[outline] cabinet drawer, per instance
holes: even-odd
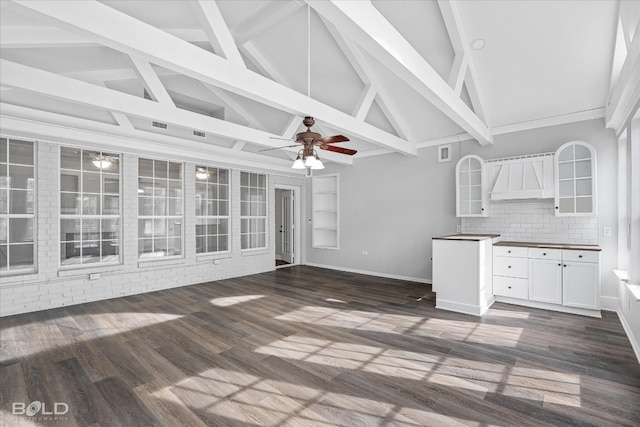
[[[503,296],[521,299],[528,299],[528,280],[526,279],[498,276],[493,276],[493,289],[495,295]]]
[[[522,278],[528,278],[528,258],[520,258],[510,257],[494,256],[494,260],[493,271],[494,275],[503,276]]]
[[[513,257],[519,257],[526,258],[528,255],[526,247],[501,246],[493,246],[493,252],[494,256]]]
[[[558,249],[533,248],[528,248],[528,258],[539,259],[562,260],[562,250]]]
[[[562,257],[563,261],[576,262],[584,262],[595,263],[599,262],[599,251],[590,251],[568,250],[562,250]]]

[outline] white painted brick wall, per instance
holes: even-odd
[[[304,198],[304,178],[268,175],[268,235],[269,249],[254,251],[240,251],[240,169],[231,169],[231,252],[223,255],[213,256],[197,256],[195,252],[195,163],[184,162],[184,255],[183,259],[139,262],[137,251],[138,222],[137,217],[137,189],[138,157],[126,154],[122,156],[122,226],[121,247],[123,264],[115,266],[104,266],[96,265],[70,270],[60,270],[59,263],[59,161],[60,150],[57,144],[38,142],[36,146],[37,154],[37,272],[34,274],[0,277],[0,317],[16,314],[101,300],[263,272],[273,270],[275,261],[274,186],[280,184],[300,186],[300,193]],[[100,278],[92,281],[88,280],[89,273],[100,272]],[[215,258],[220,259],[220,264],[212,264]]]
[[[489,216],[482,218],[461,218],[461,233],[485,234],[500,234],[503,240],[534,242],[586,244],[598,244],[598,222],[597,217],[555,217],[553,200],[526,200],[521,201],[512,201],[490,202]]]

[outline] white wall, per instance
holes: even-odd
[[[275,240],[274,220],[275,208],[274,185],[279,184],[303,187],[303,178],[268,175],[268,249],[249,251],[240,251],[240,169],[232,169],[231,180],[231,253],[215,256],[196,256],[195,248],[195,163],[184,162],[185,213],[184,222],[184,258],[138,263],[137,246],[138,225],[137,216],[137,157],[129,154],[122,155],[122,228],[121,245],[123,264],[114,266],[91,265],[85,268],[67,270],[59,268],[59,145],[39,141],[36,145],[37,155],[37,273],[17,276],[3,276],[0,280],[0,316],[40,310],[188,285],[274,270]],[[88,280],[89,273],[101,273],[98,280]],[[220,264],[214,265],[214,258],[220,259]]]
[[[453,145],[452,162],[437,163],[437,149],[433,147],[419,150],[417,158],[405,157],[395,154],[357,159],[352,167],[331,166],[321,172],[340,174],[340,251],[312,249],[309,241],[307,245],[307,263],[326,265],[341,269],[360,270],[386,275],[427,280],[431,280],[431,237],[455,233],[459,220],[455,215],[455,164],[462,155],[476,154],[485,159],[555,151],[563,143],[574,140],[582,140],[593,144],[597,158],[598,218],[596,226],[593,219],[580,219],[581,225],[587,224],[588,241],[602,246],[602,293],[604,306],[614,309],[617,305],[617,280],[612,271],[617,265],[617,237],[616,186],[617,142],[613,131],[604,128],[603,119],[550,127],[496,136],[494,146],[482,147],[472,140]],[[602,226],[612,227],[612,237],[602,237]],[[527,202],[536,209],[545,209],[544,203]],[[553,236],[539,236],[541,241],[558,240]],[[307,213],[311,212],[311,201],[307,199]],[[362,251],[368,251],[367,256],[360,255]],[[306,229],[310,234],[310,223]],[[531,239],[539,237],[532,234]]]

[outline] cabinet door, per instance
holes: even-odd
[[[599,309],[599,271],[597,263],[569,262],[563,262],[563,304],[568,306],[591,309]]]
[[[556,153],[555,158],[555,211],[557,216],[589,216],[596,214],[596,165],[595,152],[590,145],[582,142],[571,142],[560,147]]]
[[[563,303],[562,284],[562,266],[561,261],[553,260],[529,259],[529,299],[535,301],[558,304]]]
[[[462,158],[456,166],[456,212],[458,217],[475,217],[486,216],[485,205],[484,176],[484,162],[480,157],[473,155],[469,155]]]

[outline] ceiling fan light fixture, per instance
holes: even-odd
[[[310,169],[315,170],[319,170],[324,169],[324,166],[321,160],[317,158],[316,159],[316,160]]]
[[[111,166],[112,162],[111,158],[101,155],[96,157],[92,160],[92,162],[96,168],[103,169],[107,169]]]
[[[196,173],[196,178],[200,180],[205,180],[207,179],[209,174],[208,171],[204,168],[197,168]]]
[[[307,167],[313,167],[317,160],[316,159],[312,154],[311,156],[307,156],[305,161],[304,164]]]
[[[305,164],[300,156],[301,155],[298,155],[292,166],[292,169],[305,169]]]

